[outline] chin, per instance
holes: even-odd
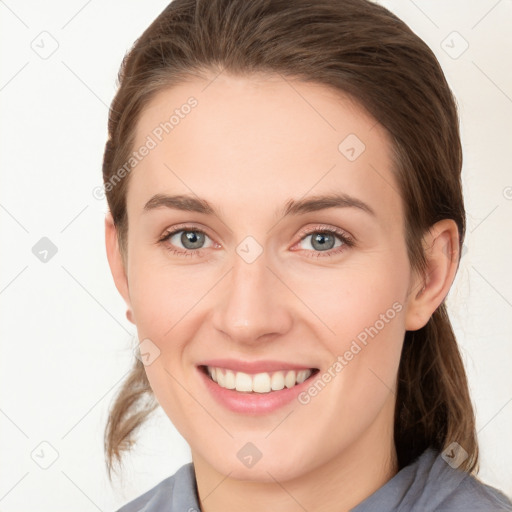
[[[210,465],[219,473],[230,477],[237,480],[267,483],[283,482],[294,479],[301,476],[307,471],[303,457],[301,460],[286,458],[286,453],[278,449],[273,453],[263,453],[260,459],[255,462],[252,466],[246,466],[238,457],[236,452],[231,456],[226,456],[227,451],[213,456],[213,459],[207,458]]]

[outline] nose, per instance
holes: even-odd
[[[216,302],[214,307],[213,322],[214,327],[234,342],[247,345],[260,343],[266,340],[272,340],[284,334],[292,327],[292,314],[290,309],[291,293],[287,287],[283,284],[275,270],[268,266],[268,261],[264,251],[256,260],[250,263],[235,253],[232,270],[222,281],[220,296],[216,296]]]

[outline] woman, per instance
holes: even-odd
[[[191,447],[192,462],[120,510],[172,511],[269,510],[290,511],[511,510],[512,504],[503,493],[477,480],[478,447],[473,410],[464,369],[444,302],[456,274],[465,232],[465,215],[461,185],[462,154],[455,101],[433,52],[402,22],[384,8],[366,1],[174,0],[150,26],[123,60],[119,88],[111,107],[103,173],[109,209],[105,222],[107,254],[116,286],[126,303],[128,319],[136,325],[141,352],[111,411],[104,438],[108,470],[132,444],[135,431],[159,404]]]

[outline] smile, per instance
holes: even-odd
[[[255,374],[251,374],[219,367],[207,366],[203,366],[202,369],[208,376],[222,388],[235,391],[249,393],[269,393],[273,391],[279,391],[285,388],[290,389],[297,385],[302,383],[318,371],[317,369],[285,370],[281,370],[270,372],[262,372]]]

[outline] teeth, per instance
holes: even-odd
[[[285,384],[286,387],[289,388],[293,387],[296,383],[296,375],[295,371],[291,370],[287,372],[284,380]]]
[[[226,370],[225,375],[225,387],[228,389],[235,389],[236,383],[236,377],[234,372],[230,370]]]
[[[252,391],[252,378],[247,374],[241,372],[237,372],[235,382],[235,388],[237,391],[248,392]]]
[[[301,383],[305,381],[309,376],[311,373],[311,371],[307,370],[302,370],[298,372],[297,375],[296,379],[297,383]]]
[[[259,373],[254,376],[252,380],[252,390],[259,393],[266,393],[271,391],[271,379],[269,373]]]
[[[220,386],[225,388],[226,387],[225,382],[225,376],[223,372],[217,370],[216,372],[217,382],[219,385]]]
[[[276,372],[272,375],[271,382],[271,386],[272,390],[280,390],[284,388],[285,386],[285,382],[283,372]]]
[[[269,373],[265,372],[252,375],[242,372],[235,372],[226,369],[211,367],[207,367],[208,373],[212,379],[220,385],[218,386],[228,389],[234,389],[240,392],[246,392],[267,393],[273,391],[277,391],[285,388],[290,388],[305,381],[312,373],[311,369],[297,371],[291,370],[286,370]]]

